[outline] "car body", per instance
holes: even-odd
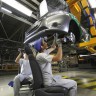
[[[84,43],[84,41],[88,41],[89,39],[89,35],[86,30],[82,27],[74,15],[70,13],[63,11],[53,11],[55,12],[48,13],[42,17],[37,21],[35,22],[31,28],[27,31],[25,35],[25,39],[24,43],[26,44],[27,43],[33,42],[41,37],[48,36],[50,36],[56,33],[59,35],[59,38],[69,37],[67,38],[71,39],[72,43],[79,43],[83,41]]]

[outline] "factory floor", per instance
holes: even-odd
[[[60,73],[57,73],[57,74],[62,76],[62,78],[69,78],[77,81],[78,85],[78,92],[77,96],[96,96],[96,69],[89,69],[91,70],[87,69],[81,69],[75,68],[77,69],[71,68],[73,69],[69,69],[68,71]],[[9,86],[8,85],[9,82],[12,81],[15,75],[3,75],[5,76],[0,76],[0,96],[14,96],[13,93],[13,88]],[[26,91],[22,91],[22,88],[20,91],[20,96],[32,96],[32,91],[29,90],[25,88],[24,90]]]

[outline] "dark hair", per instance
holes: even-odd
[[[24,53],[28,54],[26,55],[33,54],[32,51],[28,45],[25,45],[24,48]]]

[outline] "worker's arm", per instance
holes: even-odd
[[[56,46],[54,45],[52,45],[51,48],[47,49],[48,54],[49,54],[56,49]]]
[[[62,46],[58,46],[58,50],[56,55],[54,57],[53,55],[52,61],[54,62],[63,60],[62,59]]]
[[[22,55],[21,51],[15,60],[16,63],[19,63],[19,61]]]
[[[60,39],[58,39],[57,38],[56,43],[58,46],[58,50],[56,55],[54,57],[53,55],[52,61],[54,62],[63,60],[62,59],[62,44]]]

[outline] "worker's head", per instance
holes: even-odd
[[[28,55],[24,52],[23,53],[23,57],[24,59],[28,59]]]
[[[25,59],[27,59],[29,54],[32,54],[32,51],[28,45],[26,45],[24,46],[23,57]]]
[[[30,49],[29,45],[25,45],[24,47],[24,51],[27,55],[32,54],[33,54],[31,48]]]
[[[41,52],[46,49],[48,48],[47,42],[46,42],[44,38],[39,38],[41,39],[36,40],[34,44],[34,48],[39,52]]]

